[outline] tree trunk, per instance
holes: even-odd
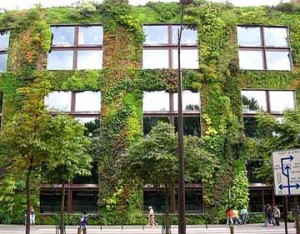
[[[169,234],[171,233],[170,230],[171,229],[170,226],[170,210],[169,205],[170,193],[170,189],[167,185],[166,187],[166,193],[165,208],[166,206],[165,215],[165,234]]]
[[[30,162],[30,165],[28,169],[28,171],[26,175],[26,203],[27,207],[26,212],[26,234],[30,234],[30,219],[31,201],[31,195],[30,191],[31,187],[31,177],[32,169],[32,165]]]
[[[60,234],[64,234],[64,215],[65,199],[65,182],[63,182],[62,185],[62,191],[61,204],[60,219]]]

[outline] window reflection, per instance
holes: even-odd
[[[145,112],[154,111],[164,112],[169,111],[169,93],[162,91],[156,91],[152,92],[144,92],[143,97],[143,111]]]
[[[263,68],[263,58],[262,51],[248,51],[239,50],[239,65],[241,69],[258,70],[262,70]]]
[[[80,69],[78,70],[87,69],[102,69],[103,56],[102,55],[103,33],[103,27],[99,25],[89,25],[85,26],[52,26],[51,29],[53,36],[51,52],[48,55],[48,59],[47,70],[65,70]]]
[[[101,69],[102,67],[102,51],[98,50],[81,50],[83,51],[78,51],[78,58],[77,65],[77,69]]]
[[[264,29],[265,45],[268,46],[283,47],[287,47],[289,46],[288,39],[288,35],[287,28],[275,28],[269,27],[271,28],[265,27]]]
[[[259,135],[257,126],[257,122],[255,117],[245,117],[243,118],[244,126],[244,133],[246,137],[258,137]]]
[[[168,26],[164,25],[165,26],[160,26],[156,25],[154,26],[144,26],[145,42],[143,43],[148,44],[167,44],[168,42]]]
[[[146,69],[158,69],[167,68],[169,67],[168,56],[168,50],[150,50],[146,49],[148,50],[143,50],[143,68]]]
[[[239,26],[237,27],[238,41],[238,45],[241,46],[261,46],[261,42],[260,29],[259,27],[243,27]],[[249,36],[250,35],[252,36]]]
[[[262,27],[254,26],[256,27],[246,26],[237,26],[237,33],[239,49],[239,65],[241,69],[254,70],[279,70],[288,71],[292,69],[291,63],[291,59],[290,55],[291,51],[289,44],[288,33],[288,27]]]
[[[52,45],[63,46],[70,46],[74,45],[74,39],[75,27],[73,26],[54,26],[50,28],[53,36]]]
[[[62,112],[70,112],[71,110],[71,92],[55,91],[50,93],[45,97],[45,104],[47,108],[49,111]]]
[[[88,45],[102,45],[103,43],[103,27],[99,26],[80,26],[79,29],[79,44]]]
[[[243,111],[244,113],[247,112],[255,112],[259,110],[267,111],[266,92],[264,91],[252,91],[254,90],[248,91],[244,90],[240,93],[242,93]]]
[[[197,30],[188,28],[184,26],[183,27],[181,39],[181,45],[185,44],[188,45],[197,45],[198,41],[198,39]],[[172,26],[172,43],[176,45],[178,44],[178,31],[180,27],[181,26]]]
[[[184,90],[183,92],[182,90],[182,99],[183,111],[186,112],[199,112],[200,110],[200,94],[197,92],[192,92],[188,90]],[[178,100],[178,95],[176,92],[174,95],[174,111],[178,111],[178,104],[177,106]]]
[[[270,70],[291,70],[291,66],[290,61],[289,52],[283,52],[285,51],[280,52],[270,51],[266,51],[267,68]]]
[[[183,120],[183,134],[185,135],[200,136],[200,114],[199,117],[184,117]],[[178,119],[176,116],[175,121],[175,131],[178,132]]]
[[[5,50],[8,49],[9,43],[9,38],[10,32],[8,31],[4,31],[3,33],[3,30],[0,34],[0,48],[1,50]]]
[[[76,98],[75,111],[78,112],[100,112],[101,106],[101,96],[100,92],[85,91],[85,92],[76,93]]]
[[[168,117],[144,117],[143,120],[143,129],[144,135],[145,135],[149,134],[153,127],[155,127],[159,121],[166,122],[164,123],[169,123],[169,121]]]
[[[295,101],[294,92],[290,91],[271,91],[269,92],[270,100],[270,111],[273,112],[284,113],[282,112],[288,109],[295,109]]]
[[[1,92],[0,92],[0,113],[2,113],[3,97],[3,93]]]
[[[195,69],[199,68],[199,64],[198,51],[197,49],[188,49],[190,50],[185,49],[181,49],[181,53],[180,57],[181,57],[180,63],[181,61],[181,68],[190,69]],[[177,69],[178,67],[178,51],[179,50],[175,49],[173,51],[172,49],[173,57],[173,64],[172,68]]]
[[[179,25],[145,25],[144,28],[144,32],[146,36],[144,44],[143,53],[143,69],[161,69],[165,68],[178,69],[178,33]],[[198,43],[198,34],[196,28],[187,28],[192,26],[190,25],[183,25],[183,28],[181,40],[181,67],[187,69],[199,69]]]
[[[53,51],[48,54],[48,60],[47,69],[50,70],[71,70],[73,67],[73,51]]]
[[[6,53],[2,53],[1,55],[0,53],[0,72],[4,72],[6,71],[7,63],[7,59],[8,57]]]

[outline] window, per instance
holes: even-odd
[[[155,91],[153,92],[144,92],[143,97],[143,104],[144,120],[143,118],[144,135],[148,134],[158,121],[168,122],[174,125],[177,132],[178,106],[178,93],[169,93],[162,91]],[[196,92],[192,92],[188,90],[184,90],[182,93],[183,100],[183,110],[184,132],[185,135],[200,135],[200,94]]]
[[[3,31],[1,32],[0,33],[0,72],[4,72],[6,71],[7,63],[8,52],[9,42],[9,31]]]
[[[237,26],[237,33],[239,49],[239,64],[241,69],[250,70],[283,70],[288,71],[292,69],[291,56],[290,57],[291,50],[289,42],[289,33],[287,27],[274,27],[252,26]]]
[[[143,69],[149,69],[178,68],[178,33],[179,25],[145,25],[144,27],[145,39],[143,49]],[[197,30],[192,27],[184,26],[182,33],[181,42],[181,67],[187,69],[199,69],[198,47],[198,39]]]
[[[45,104],[48,110],[54,113],[54,114],[59,112],[69,114],[71,115],[80,122],[86,126],[87,130],[85,135],[91,136],[95,136],[96,132],[99,127],[100,123],[99,116],[101,109],[101,93],[99,92],[88,91],[80,92],[74,92],[54,91],[50,93],[45,97]]]
[[[103,27],[99,25],[90,25],[86,26],[52,26],[51,29],[53,37],[52,40],[51,50],[48,55],[48,59],[47,70],[71,70],[75,69],[79,70],[88,69],[102,69],[102,60],[103,52],[102,54],[103,36]]]
[[[295,95],[294,91],[286,90],[282,91],[278,90],[242,90],[241,94],[242,94],[243,109],[244,129],[245,135],[248,137],[259,137],[259,132],[257,127],[257,123],[255,115],[258,111],[262,111],[274,115],[280,122],[284,111],[288,109],[292,109],[292,110],[296,109]]]
[[[1,130],[2,122],[2,110],[3,98],[3,94],[4,93],[0,92],[0,128]]]

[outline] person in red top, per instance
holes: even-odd
[[[229,225],[232,225],[233,223],[233,211],[230,207],[227,211],[227,223],[225,224]]]

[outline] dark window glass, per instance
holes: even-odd
[[[156,126],[157,122],[160,121],[164,122],[169,123],[169,121],[168,117],[144,117],[143,120],[143,127],[144,135],[146,135],[150,133],[151,129],[155,126]]]
[[[257,122],[255,117],[245,117],[243,118],[244,122],[244,132],[246,137],[258,137],[259,135],[257,126]]]
[[[184,135],[187,135],[200,136],[200,116],[198,117],[184,117],[183,120],[183,131]],[[178,132],[178,119],[176,116],[175,121],[175,131]]]
[[[151,206],[153,207],[155,213],[163,213],[165,210],[165,205],[166,197],[164,192],[163,191],[151,190],[144,190],[143,195],[143,203],[144,201],[143,208],[144,212],[146,212],[148,211],[148,207]]]
[[[250,183],[263,183],[262,179],[258,178],[256,172],[256,170],[262,167],[263,165],[263,161],[257,160],[248,160],[246,166],[247,173],[248,179]]]
[[[185,196],[186,202],[186,210],[189,212],[198,212],[203,213],[203,196],[202,191],[198,190],[192,190],[188,189],[190,190],[186,190]]]
[[[73,184],[98,184],[98,165],[95,161],[94,163],[93,161],[91,171],[91,175],[89,176],[76,176],[73,180]]]
[[[263,212],[264,208],[263,201],[262,191],[260,190],[250,190],[249,198],[249,211],[252,212]]]
[[[2,112],[3,98],[3,94],[4,93],[0,92],[0,114]]]
[[[84,211],[88,213],[95,213],[98,211],[98,207],[97,203],[98,199],[98,192],[99,191],[95,190],[90,191],[86,189],[85,190],[79,191],[73,191],[72,197],[73,199],[73,212],[78,212],[82,213]]]
[[[59,190],[50,190],[48,191],[42,190],[40,196],[40,212],[43,213],[59,213],[61,208],[61,199],[62,191],[61,189]],[[68,191],[66,190],[65,200],[65,204],[67,204]],[[65,211],[67,211],[67,206],[65,206]]]

